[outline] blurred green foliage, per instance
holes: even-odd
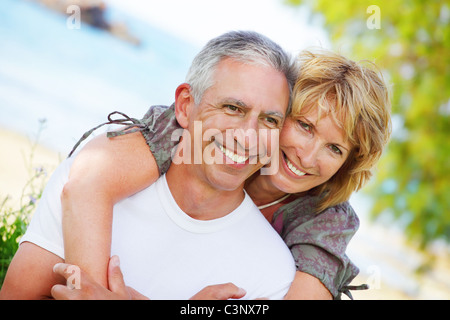
[[[34,202],[30,198],[30,201],[18,209],[14,209],[10,206],[7,205],[9,198],[6,196],[0,205],[0,288],[3,282],[8,267],[14,255],[18,248],[20,239],[25,232],[29,222],[31,212],[32,212],[35,206]]]
[[[368,59],[373,61],[382,69],[386,79],[392,86],[393,137],[378,166],[375,180],[370,187],[370,193],[375,199],[373,210],[374,217],[387,213],[391,214],[404,225],[406,234],[423,248],[435,240],[440,239],[450,242],[450,30],[450,5],[448,1],[405,0],[373,1],[349,0],[345,1],[325,0],[311,1],[287,0],[288,4],[295,6],[301,5],[309,8],[328,31],[335,49],[355,60]]]
[[[8,267],[19,246],[19,242],[22,236],[25,232],[27,228],[37,204],[42,195],[45,185],[48,180],[47,172],[45,168],[34,165],[34,157],[40,134],[44,128],[45,120],[40,120],[40,125],[36,141],[31,146],[30,155],[28,159],[24,159],[26,168],[28,172],[28,179],[23,188],[19,203],[15,205],[11,204],[11,196],[4,196],[0,203],[0,286],[1,288]]]

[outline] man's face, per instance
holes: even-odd
[[[199,105],[192,108],[188,127],[195,150],[201,150],[202,154],[197,154],[197,159],[202,156],[201,163],[193,167],[208,184],[222,190],[234,190],[243,185],[244,181],[252,174],[261,168],[270,159],[266,156],[271,154],[271,150],[278,150],[278,131],[282,126],[289,99],[289,89],[287,81],[284,75],[271,67],[244,64],[230,59],[224,59],[217,65],[214,77],[214,85],[206,90]],[[201,142],[197,138],[194,142],[194,127],[202,132]],[[275,129],[276,139],[269,139]]]

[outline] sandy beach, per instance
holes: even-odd
[[[48,178],[60,162],[65,157],[56,151],[35,143],[34,137],[27,137],[23,135],[4,128],[0,128],[0,147],[2,151],[2,155],[0,158],[0,198],[3,199],[8,195],[10,199],[10,205],[17,205],[22,193],[24,187],[33,174],[33,170],[39,170],[40,167],[45,171]]]

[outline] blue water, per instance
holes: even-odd
[[[189,65],[199,48],[164,32],[149,24],[130,17],[110,7],[107,15],[113,20],[125,22],[130,32],[141,40],[141,46],[136,46],[115,37],[106,32],[93,28],[82,22],[80,30],[67,28],[66,20],[70,16],[54,12],[37,3],[21,0],[2,0],[0,4],[0,126],[24,133],[31,137],[37,133],[40,119],[46,119],[46,125],[39,142],[59,151],[67,152],[84,132],[95,125],[105,121],[108,113],[116,110],[124,112],[133,117],[140,118],[151,104],[169,104],[173,102],[175,87],[183,81]]]

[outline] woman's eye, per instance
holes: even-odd
[[[312,128],[310,125],[302,121],[298,121],[299,124],[301,128],[302,128],[308,132],[311,132]]]
[[[342,154],[342,151],[335,145],[331,145],[330,148],[333,153],[340,155]]]

